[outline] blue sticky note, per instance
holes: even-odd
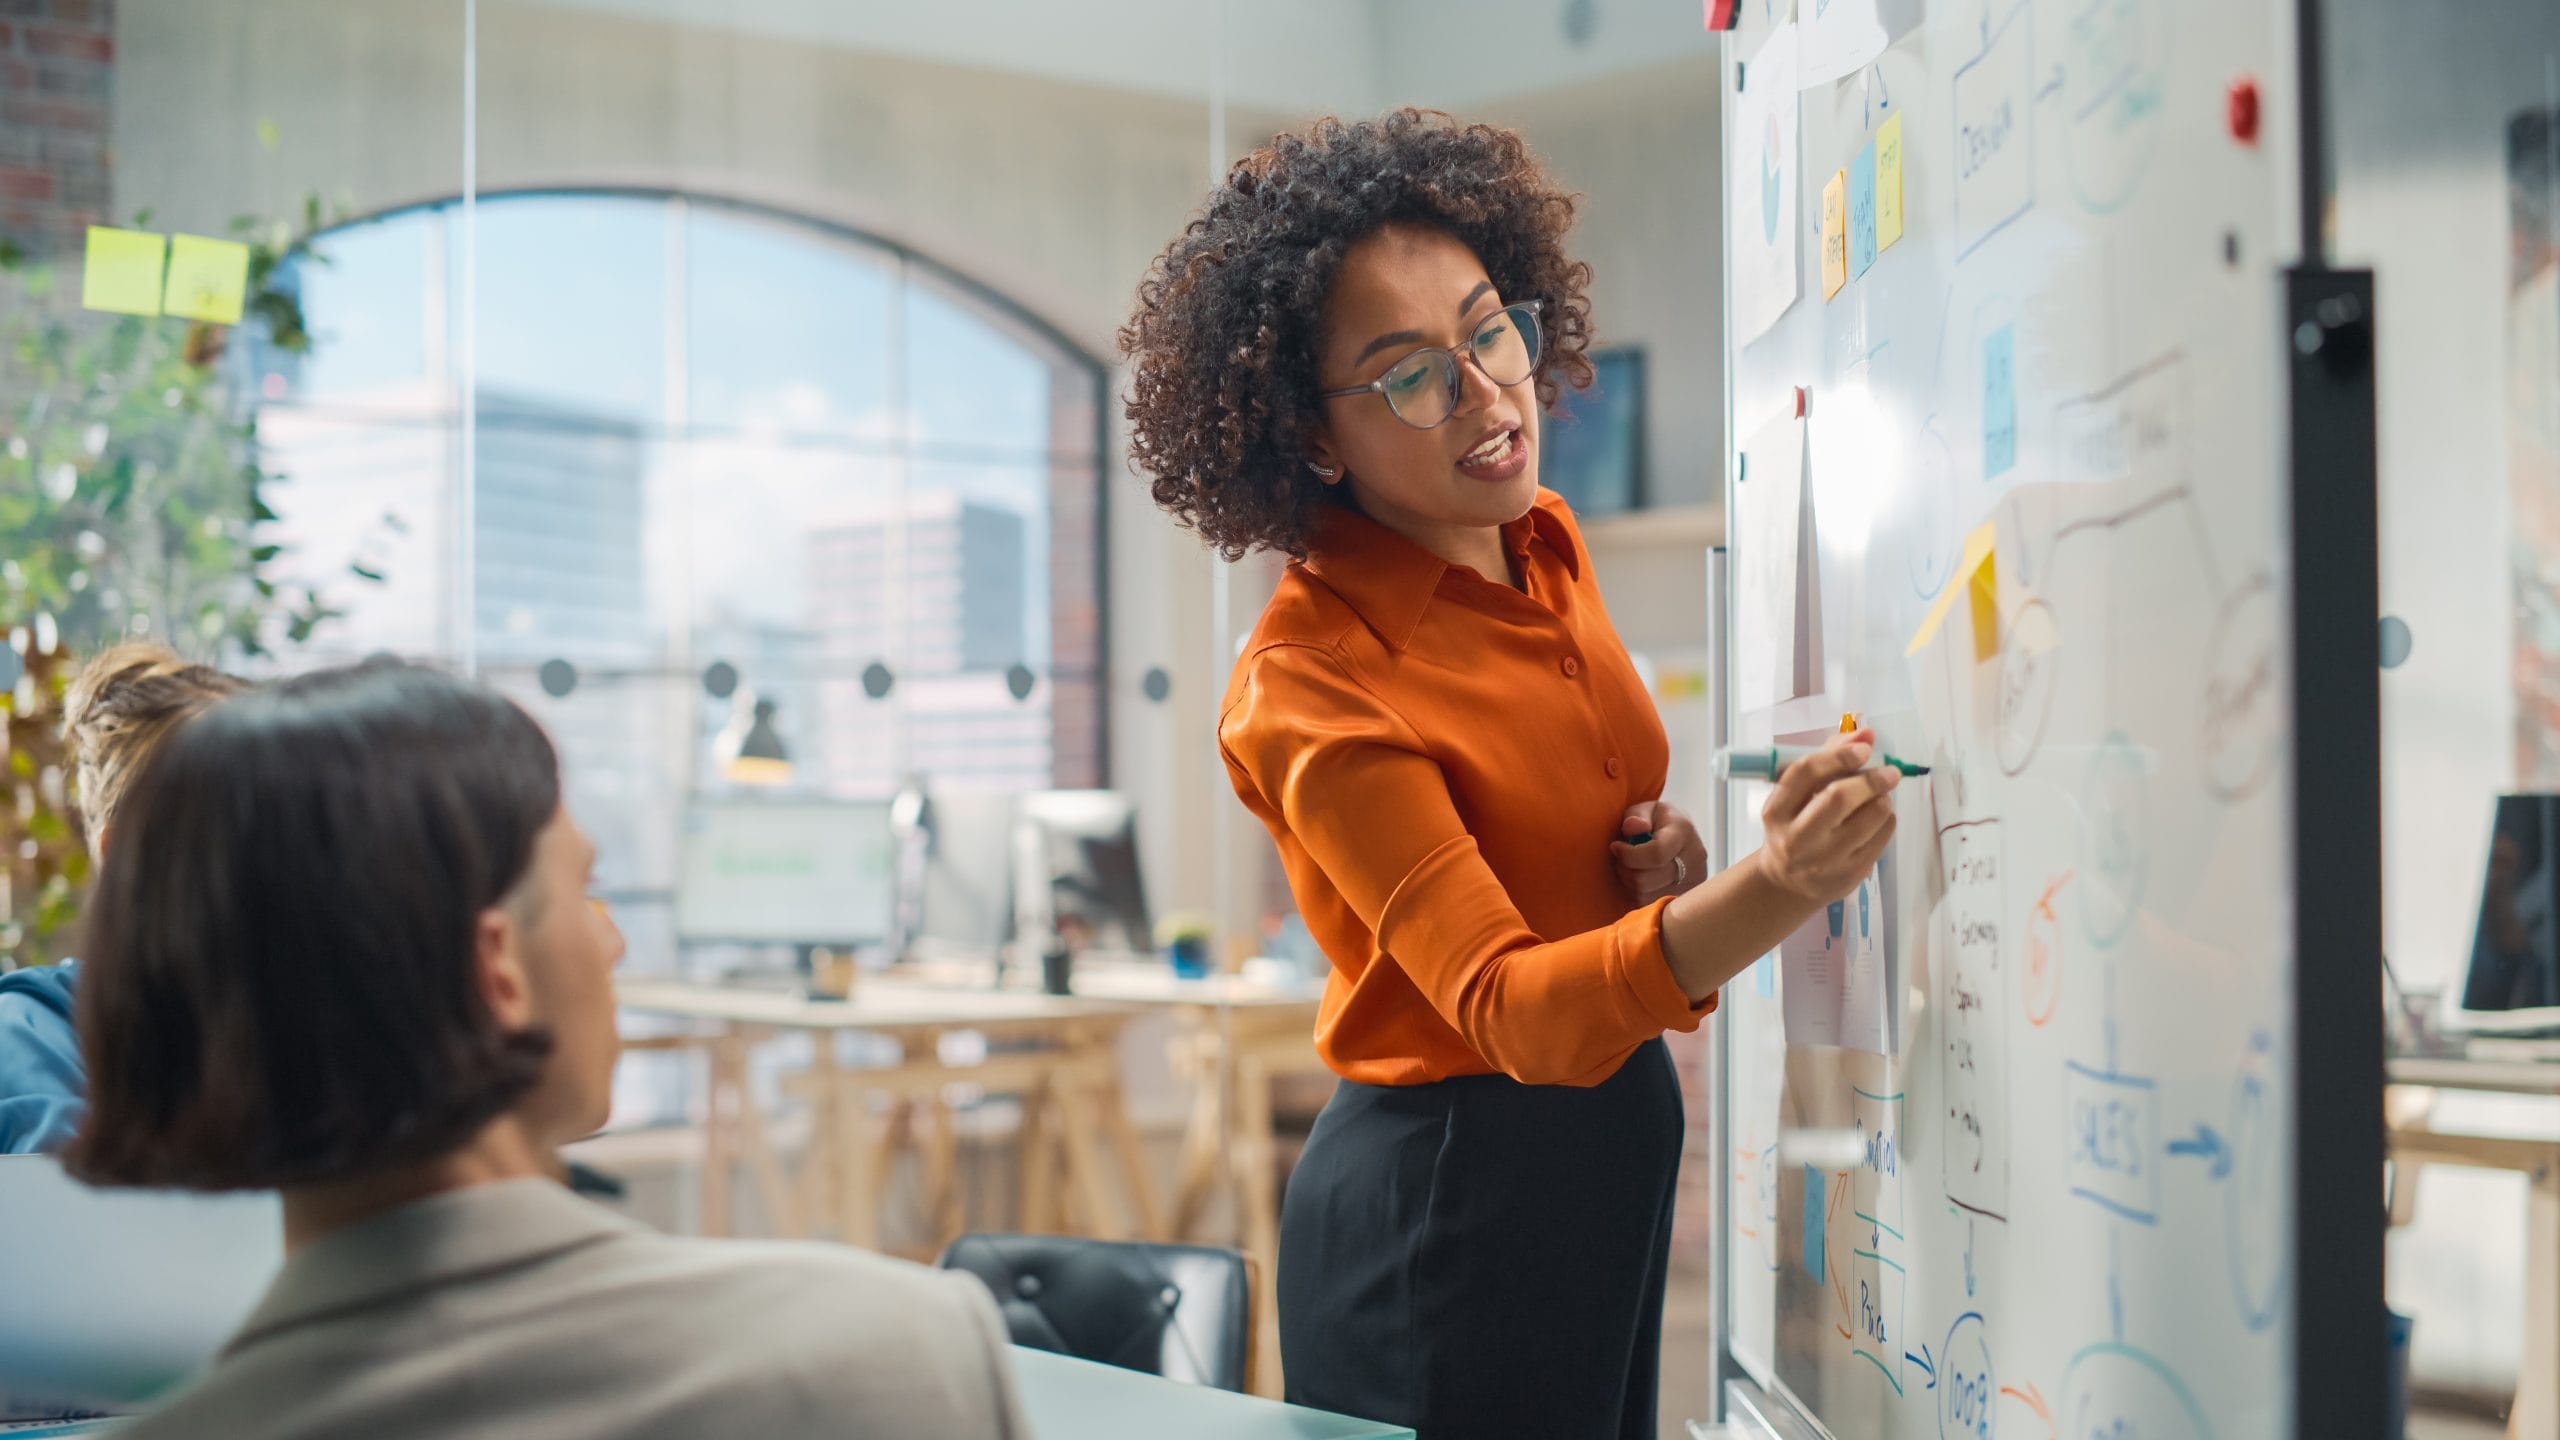
[[[1826,1175],[1808,1164],[1804,1169],[1804,1201],[1802,1233],[1803,1265],[1816,1284],[1823,1283],[1825,1276]]]
[[[1876,198],[1876,148],[1871,140],[1854,159],[1849,174],[1849,208],[1848,223],[1852,274],[1861,276],[1869,269],[1877,255]]]
[[[1984,478],[1988,480],[2004,473],[2015,465],[2017,436],[2014,378],[2014,326],[2004,325],[1985,339],[1983,355],[1983,436]]]
[[[1776,979],[1775,955],[1764,955],[1755,964],[1756,993],[1763,997],[1774,996]]]

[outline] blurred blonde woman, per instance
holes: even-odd
[[[245,686],[246,682],[211,667],[186,662],[164,646],[131,643],[102,651],[77,674],[66,695],[64,731],[75,763],[76,802],[83,819],[93,862],[100,857],[128,784],[168,736],[197,714]],[[69,1141],[84,1114],[87,1085],[73,1021],[78,965],[65,958],[58,963],[0,974],[0,1154],[51,1153]]]

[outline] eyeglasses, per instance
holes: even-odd
[[[1458,353],[1442,347],[1424,347],[1404,356],[1377,379],[1367,384],[1321,393],[1327,399],[1374,393],[1385,399],[1396,416],[1412,427],[1430,430],[1445,422],[1456,410],[1461,382]],[[1488,380],[1502,388],[1528,380],[1540,356],[1541,338],[1538,317],[1544,302],[1528,301],[1507,307],[1489,319],[1461,348]]]

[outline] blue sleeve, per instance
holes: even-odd
[[[67,1014],[28,995],[13,991],[0,994],[0,1154],[51,1153],[72,1139],[85,1112],[85,1072],[78,1052],[76,1033]]]

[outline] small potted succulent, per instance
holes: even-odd
[[[1210,974],[1212,966],[1211,954],[1215,931],[1214,923],[1207,916],[1191,912],[1178,912],[1164,916],[1157,926],[1157,944],[1166,953],[1176,976],[1189,979],[1203,978]]]

